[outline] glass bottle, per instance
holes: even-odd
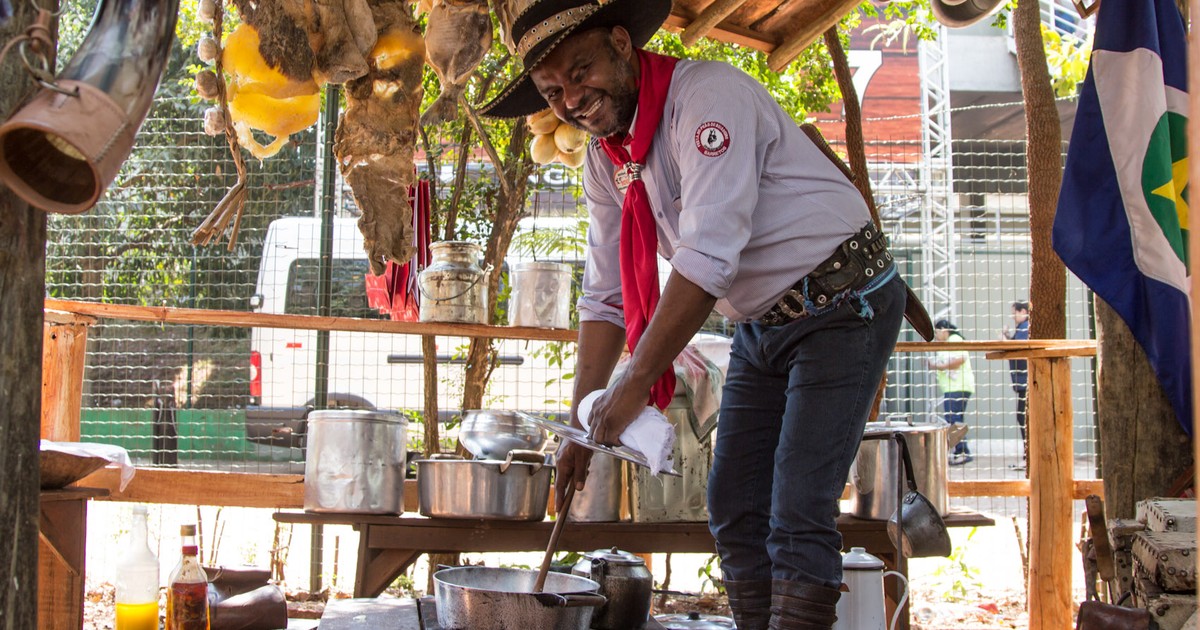
[[[181,560],[171,574],[167,599],[166,630],[210,630],[209,606],[207,588],[207,577],[198,560],[198,550],[195,525],[181,525]]]
[[[147,507],[139,505],[133,508],[133,523],[120,561],[117,566],[116,581],[116,630],[159,630],[159,603],[158,558],[148,546]]]

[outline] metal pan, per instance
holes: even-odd
[[[547,430],[584,447],[597,452],[607,454],[646,468],[650,467],[645,457],[639,452],[625,446],[612,447],[596,442],[590,438],[584,430],[567,424],[535,416],[522,412],[515,412],[542,426]],[[683,476],[672,467],[661,473],[675,477]]]

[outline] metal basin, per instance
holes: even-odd
[[[541,452],[525,451],[511,451],[504,461],[486,460],[468,460],[457,458],[437,458],[417,461],[417,475],[419,510],[423,516],[442,518],[538,521],[545,519],[553,466],[545,464],[545,457]]]
[[[466,410],[459,434],[459,440],[467,450],[477,457],[483,459],[504,459],[511,450],[540,450],[545,443],[546,433],[544,429],[521,414],[512,411],[490,410]]]
[[[595,610],[606,602],[605,598],[597,593],[600,584],[587,578],[553,572],[548,574],[543,592],[532,593],[538,572],[533,570],[491,567],[458,567],[439,570],[434,575],[438,622],[446,630],[588,630]]]

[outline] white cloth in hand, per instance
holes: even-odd
[[[671,467],[670,459],[675,439],[675,429],[662,413],[648,405],[627,428],[619,436],[620,443],[641,454],[646,460],[652,473],[657,475]],[[596,390],[585,396],[578,405],[578,416],[585,430],[590,430],[591,413],[593,404],[606,390]]]

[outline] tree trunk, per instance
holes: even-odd
[[[46,217],[0,184],[0,481],[0,564],[2,578],[0,588],[0,630],[21,630],[37,627],[37,592],[39,489],[38,446],[41,398],[41,366],[46,234]],[[0,74],[0,116],[8,116],[35,86],[12,54],[0,68]],[[0,43],[8,41],[35,20],[34,3],[13,2],[14,15],[6,27],[0,27]]]
[[[1038,0],[1018,0],[1012,19],[1024,100],[1027,131],[1027,164],[1028,198],[1032,239],[1032,259],[1030,296],[1034,314],[1031,321],[1031,337],[1041,339],[1060,339],[1066,336],[1065,313],[1066,278],[1064,265],[1052,249],[1051,234],[1062,176],[1061,128],[1048,69],[1040,28],[1041,24]]]
[[[527,141],[529,136],[526,125],[518,122],[514,127],[509,144],[507,155],[512,156],[503,167],[497,169],[497,175],[509,181],[511,194],[505,194],[505,188],[501,187],[497,194],[494,205],[493,227],[484,253],[485,263],[491,267],[487,277],[488,287],[488,305],[489,323],[494,323],[502,266],[518,224],[523,215],[528,181],[533,165],[528,156]],[[481,409],[487,383],[495,366],[495,349],[491,339],[473,338],[470,343],[464,377],[463,409]]]
[[[1096,297],[1095,303],[1099,329],[1099,389],[1097,407],[1100,432],[1101,462],[1105,491],[1105,511],[1108,518],[1134,519],[1137,500],[1166,495],[1194,461],[1190,444],[1143,351],[1124,322],[1109,305]]]

